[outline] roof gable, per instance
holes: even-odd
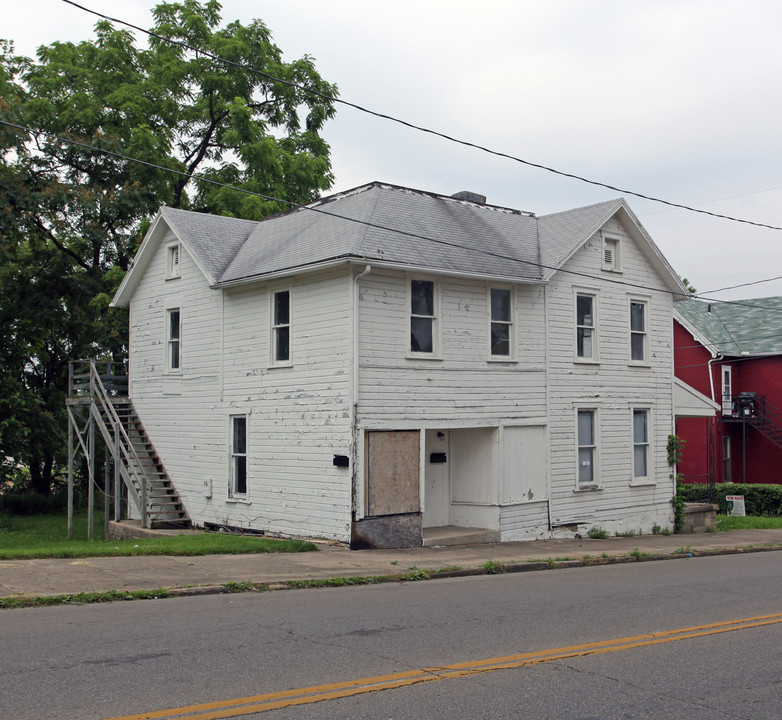
[[[616,213],[622,201],[617,199],[593,205],[552,214],[540,217],[538,222],[542,264],[546,266],[545,273],[548,277],[570,257]]]
[[[132,295],[166,235],[169,229],[192,258],[210,284],[214,284],[221,273],[245,241],[256,222],[164,207],[159,210],[141,244],[128,271],[115,294],[112,305],[127,308]]]
[[[682,300],[690,295],[685,286],[624,200],[622,198],[597,204],[541,217],[539,220],[541,255],[545,280],[550,279],[568,260],[610,220],[615,217],[631,237],[663,281],[665,289],[674,294],[674,300]]]

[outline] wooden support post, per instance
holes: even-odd
[[[95,457],[95,428],[93,414],[90,410],[88,425],[88,454],[89,456],[87,460],[88,474],[88,539],[93,539],[94,529],[94,521],[93,517],[94,511],[94,493],[95,475],[94,471]]]
[[[104,495],[104,539],[108,537],[109,523],[111,516],[111,503],[113,495],[111,484],[111,477],[109,471],[109,458],[110,456],[108,444],[104,444]]]
[[[67,520],[67,538],[72,541],[73,538],[74,493],[74,459],[75,455],[73,431],[74,420],[70,406],[68,410],[68,469],[67,467],[68,475],[67,500],[68,509]]]
[[[121,497],[120,493],[121,485],[121,467],[120,444],[120,439],[119,432],[116,432],[114,439],[114,477],[113,481],[114,499],[114,521],[118,523],[121,519]]]

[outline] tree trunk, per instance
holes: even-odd
[[[54,463],[54,458],[48,456],[41,459],[37,459],[30,464],[31,487],[31,491],[38,494],[49,496],[51,493],[53,478],[52,472]]]

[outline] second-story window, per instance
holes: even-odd
[[[510,289],[490,288],[490,351],[492,356],[511,357],[512,319],[512,295]]]
[[[595,307],[596,299],[594,295],[579,293],[576,297],[576,352],[577,358],[587,360],[595,360],[597,356],[596,339]]]
[[[647,362],[647,334],[646,303],[641,301],[630,301],[630,335],[631,353],[630,357],[631,361],[643,363]]]
[[[434,353],[435,331],[435,285],[433,281],[417,280],[412,280],[410,286],[411,298],[410,333],[410,351],[416,353]]]
[[[181,325],[180,308],[167,310],[167,370],[175,372],[180,370],[181,356]]]
[[[286,290],[273,293],[273,357],[273,363],[285,363],[290,361],[290,291]]]

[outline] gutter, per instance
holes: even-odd
[[[313,272],[340,266],[345,264],[352,265],[365,265],[370,261],[374,267],[389,268],[405,272],[414,272],[424,274],[467,278],[530,285],[545,285],[549,281],[542,279],[500,275],[492,273],[481,273],[457,270],[450,270],[383,260],[367,257],[343,256],[318,263],[293,267],[264,274],[243,277],[223,282],[219,281],[209,287],[213,289],[228,288],[258,282],[264,282],[276,279],[289,277],[306,272]]]

